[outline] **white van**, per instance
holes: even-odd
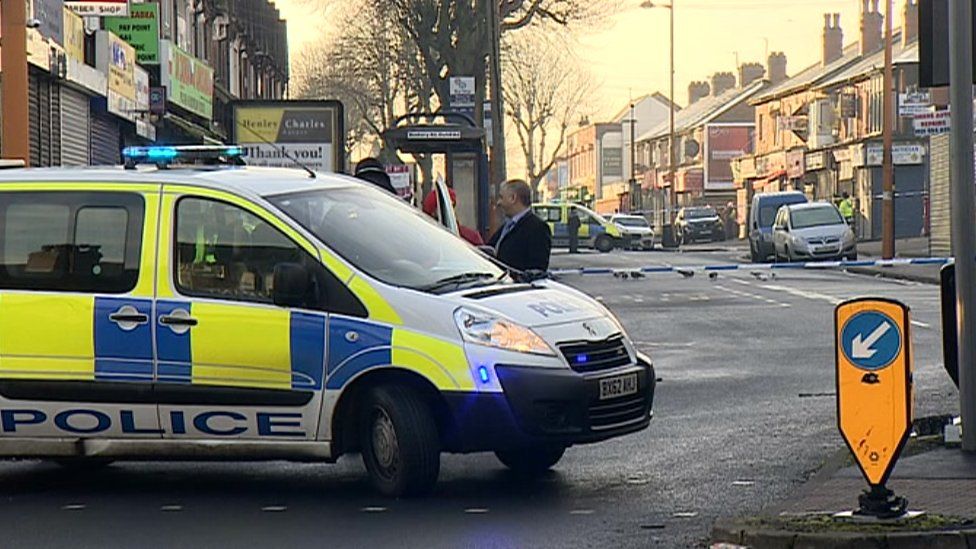
[[[4,170],[0,180],[0,455],[96,465],[118,460],[195,459],[334,461],[344,453],[361,452],[374,486],[390,496],[428,492],[438,479],[440,452],[493,452],[511,468],[538,473],[554,465],[569,446],[600,441],[646,429],[650,420],[656,378],[650,361],[638,352],[615,317],[596,300],[554,281],[518,284],[498,264],[393,196],[344,176],[238,166],[180,166],[182,156],[207,157],[207,149],[127,149],[127,168]],[[237,157],[241,150],[233,146],[211,152],[221,159]]]

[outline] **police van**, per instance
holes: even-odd
[[[628,243],[619,227],[607,220],[601,215],[580,204],[560,203],[537,203],[532,206],[533,210],[538,216],[549,224],[553,239],[553,247],[568,247],[570,238],[568,221],[572,211],[580,218],[580,225],[578,235],[580,246],[594,249],[602,253],[607,253]]]
[[[369,185],[341,175],[242,166],[239,148],[173,148],[127,148],[125,168],[0,170],[0,456],[51,460],[68,465],[102,465],[115,460],[284,460],[333,462],[346,453],[361,453],[373,485],[383,494],[395,496],[430,492],[439,474],[439,454],[492,451],[508,468],[535,474],[554,466],[569,446],[600,441],[646,429],[652,416],[655,375],[649,359],[637,351],[618,320],[596,300],[554,281],[516,282],[502,267],[401,201]]]

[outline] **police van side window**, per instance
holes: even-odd
[[[129,292],[135,287],[139,274],[139,258],[141,249],[144,202],[140,195],[125,193],[55,192],[28,192],[24,193],[0,193],[0,288],[9,289],[82,292],[116,294]]]
[[[362,317],[368,316],[365,307],[343,285],[316,260],[280,231],[255,215],[234,205],[214,200],[188,197],[177,202],[175,254],[176,260],[174,277],[179,291],[188,296],[270,304],[274,302],[274,273],[276,265],[284,263],[301,264],[309,271],[312,281],[306,304],[308,308]]]

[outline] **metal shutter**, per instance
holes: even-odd
[[[91,124],[91,161],[93,165],[116,165],[120,163],[121,156],[120,141],[120,134],[118,124],[114,116],[107,113],[92,113]]]
[[[30,166],[41,166],[40,155],[41,140],[40,129],[40,106],[38,85],[39,85],[37,77],[31,74],[29,80],[29,107],[29,130],[30,152]]]
[[[51,148],[51,166],[60,166],[62,163],[61,141],[62,129],[61,114],[62,110],[61,87],[55,83],[49,82],[51,122],[50,138]]]
[[[89,98],[85,95],[68,88],[62,88],[61,99],[61,156],[62,164],[68,166],[81,166],[89,164],[89,135],[90,131],[89,122]]]

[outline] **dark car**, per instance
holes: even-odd
[[[717,242],[724,239],[724,227],[716,210],[710,206],[703,206],[699,207],[688,207],[680,209],[675,222],[675,233],[679,239],[681,244],[686,244],[701,241]]]

